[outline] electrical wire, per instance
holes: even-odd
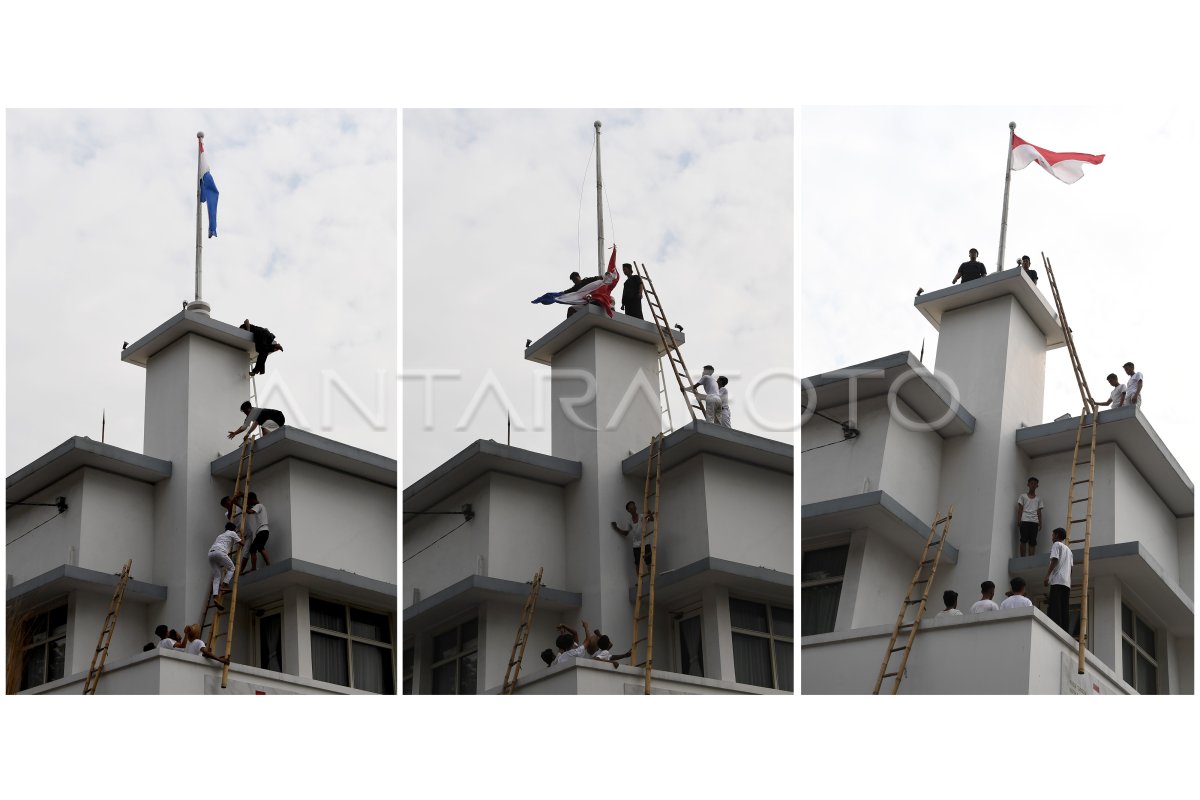
[[[841,426],[844,426],[846,423],[833,419],[819,412],[814,410],[812,413],[825,419]],[[803,414],[807,409],[802,408],[801,410]]]
[[[403,559],[402,563],[406,563],[410,560],[439,542],[466,524],[469,520],[464,519],[464,521],[454,528],[439,537],[435,540],[407,558]]]
[[[10,545],[14,543],[43,525],[46,524],[59,516],[65,512],[59,512],[41,523],[10,541],[6,541],[6,546]]]
[[[806,449],[801,451],[801,453],[805,453],[809,451],[826,447],[852,440],[853,436],[851,439],[843,439]]]
[[[589,152],[588,160],[585,165],[581,187],[578,212],[577,213],[577,272],[581,271],[582,256],[581,234],[582,200],[586,186],[588,170],[592,156],[595,151],[595,142],[593,138],[592,146]]]

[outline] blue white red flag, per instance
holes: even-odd
[[[200,141],[200,171],[202,175],[199,188],[200,194],[200,202],[207,204],[209,225],[208,236],[210,238],[217,236],[216,221],[218,198],[219,193],[211,174],[204,150],[203,142]]]
[[[594,302],[602,306],[610,318],[613,317],[614,302],[611,296],[612,291],[619,281],[619,274],[616,269],[616,249],[614,245],[606,272],[602,279],[595,280],[576,291],[562,292],[549,292],[531,301],[530,303],[548,305],[556,303],[579,306]]]

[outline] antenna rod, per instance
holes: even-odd
[[[202,248],[201,205],[201,190],[203,177],[202,168],[202,159],[204,132],[197,132],[198,146],[198,158],[196,192],[196,253],[195,276],[195,300],[200,301],[202,296],[201,287],[202,263]]]
[[[511,445],[511,417],[509,414],[507,424],[507,440],[506,444]]]
[[[1005,251],[1010,188],[1013,159],[1013,138],[1015,134],[1016,122],[1009,122],[1010,133],[1003,204],[1000,240],[998,258],[995,270],[997,272],[1003,269]]]
[[[598,275],[604,276],[604,233],[602,209],[602,183],[601,168],[600,135],[601,121],[595,121],[596,171],[597,201],[598,236]]]
[[[101,440],[103,444],[105,440],[105,432],[106,424],[105,411],[106,410],[102,409],[102,438]]]

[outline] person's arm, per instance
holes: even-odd
[[[569,633],[572,637],[577,646],[578,643],[578,636],[576,630],[564,624],[560,623],[556,626],[558,630],[563,633]]]
[[[228,436],[227,438],[231,439],[239,433],[243,431],[246,427],[244,423],[235,430],[228,432]]]
[[[1049,568],[1044,578],[1043,583],[1044,586],[1049,586],[1049,580],[1057,566],[1059,561],[1058,557],[1051,557]]]
[[[617,522],[613,521],[612,520],[611,524],[614,530],[623,536],[627,536],[632,530],[632,525],[628,528],[623,528],[619,526]]]
[[[1018,529],[1020,528],[1021,518],[1023,510],[1023,505],[1019,500],[1017,504],[1016,522]]]
[[[1143,379],[1138,379],[1136,388],[1131,392],[1127,390],[1127,395],[1131,405],[1140,394],[1140,392],[1142,389]]]
[[[229,660],[228,657],[216,655],[208,645],[202,647],[201,652],[202,656],[219,662],[223,664],[228,664]]]
[[[954,277],[952,280],[952,285],[958,282],[961,277],[961,266],[956,272]]]
[[[1043,507],[1040,503],[1037,510],[1038,520],[1038,526],[1039,532],[1043,526],[1042,515]]]

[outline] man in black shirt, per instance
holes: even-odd
[[[1031,269],[1031,260],[1029,256],[1025,255],[1018,262],[1020,266],[1035,285],[1038,280],[1038,276],[1037,272]]]
[[[571,272],[569,278],[572,282],[572,286],[563,291],[566,292],[574,292],[579,291],[589,284],[603,279],[599,276],[586,279],[582,279],[578,272]],[[566,316],[569,317],[580,310],[581,307],[572,305],[567,308]]]
[[[956,283],[961,279],[964,284],[969,281],[984,277],[986,274],[986,268],[982,263],[977,261],[978,251],[972,247],[969,251],[969,261],[962,263],[952,281],[952,284]]]
[[[641,277],[634,274],[633,267],[629,262],[622,265],[626,280],[623,290],[621,309],[625,314],[640,319],[644,319],[641,308],[641,298],[643,293]]]
[[[238,327],[251,333],[258,356],[256,364],[250,373],[251,376],[258,374],[265,374],[265,364],[268,356],[271,352],[282,351],[282,347],[275,339],[275,335],[264,327],[254,325],[247,319]]]

